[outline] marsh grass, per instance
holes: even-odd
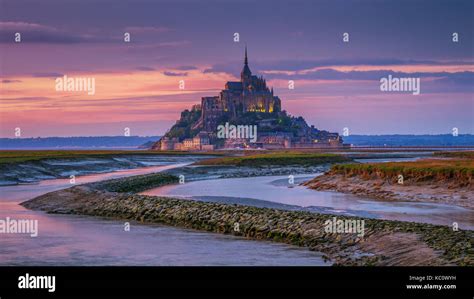
[[[470,159],[474,159],[474,151],[454,151],[452,152],[442,151],[440,152],[436,152],[435,151],[434,156],[442,157],[457,158]]]
[[[40,150],[36,151],[28,150],[18,150],[14,151],[0,151],[0,164],[14,163],[18,163],[30,161],[39,161],[49,159],[70,159],[93,158],[104,158],[112,156],[144,155],[221,155],[221,153],[197,152],[171,151],[135,151],[113,150]]]
[[[427,181],[443,181],[452,182],[459,186],[467,186],[472,184],[474,173],[474,159],[426,159],[410,162],[371,163],[369,164],[346,164],[334,165],[331,169],[330,173],[342,174],[346,176],[359,176],[365,179],[378,178],[394,181],[397,181],[399,175],[403,176],[404,181],[420,182]]]
[[[280,166],[293,165],[300,165],[309,166],[328,163],[339,163],[352,161],[351,159],[341,155],[326,153],[315,153],[295,152],[289,151],[287,152],[273,152],[235,157],[225,157],[203,160],[195,163],[195,165],[221,165],[244,166],[261,166],[276,165]]]
[[[95,183],[91,183],[90,186],[96,189],[109,192],[126,193],[138,193],[150,189],[170,184],[178,183],[179,178],[173,175],[166,174],[162,173],[154,173],[152,174],[140,175],[131,177],[114,179],[104,181]]]

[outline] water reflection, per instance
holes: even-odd
[[[458,222],[460,228],[474,230],[474,211],[462,207],[444,204],[409,202],[377,201],[342,193],[311,190],[303,186],[295,186],[289,189],[288,176],[270,176],[268,177],[236,178],[196,181],[180,185],[170,185],[159,188],[152,189],[142,193],[148,195],[170,196],[209,201],[215,201],[294,210],[296,209],[335,214],[353,215],[383,219],[408,221],[446,225],[450,225],[454,222]],[[319,174],[309,175],[295,175],[295,184],[310,179]]]
[[[69,179],[45,180],[35,184],[0,187],[0,220],[8,217],[15,219],[37,219],[39,224],[39,236],[35,238],[21,234],[0,234],[0,265],[89,265],[93,266],[106,265],[253,265],[330,265],[323,261],[319,253],[283,244],[249,240],[235,237],[157,225],[143,225],[132,223],[130,232],[125,231],[123,221],[115,221],[82,216],[64,215],[54,215],[28,210],[17,204],[23,201],[45,193],[69,187]],[[108,179],[161,171],[188,164],[184,163],[90,175],[76,178],[78,184]]]

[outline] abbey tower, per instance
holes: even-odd
[[[212,132],[216,130],[217,126],[217,120],[224,114],[228,113],[233,117],[237,117],[247,112],[262,112],[269,113],[281,111],[281,102],[279,97],[273,95],[273,89],[270,90],[267,86],[266,81],[263,77],[253,76],[248,64],[247,47],[245,51],[244,66],[241,72],[241,81],[230,81],[225,84],[225,89],[221,91],[218,96],[210,97],[203,97],[201,101],[202,116],[199,125],[202,124],[205,131]]]

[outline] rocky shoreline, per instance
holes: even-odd
[[[454,188],[447,184],[439,183],[433,184],[429,182],[413,183],[406,181],[402,184],[397,183],[397,181],[376,177],[367,178],[357,175],[348,175],[330,171],[324,174],[302,184],[314,190],[327,191],[333,191],[352,194],[381,200],[400,201],[426,202],[447,204],[460,206],[465,208],[474,209],[474,193],[472,187],[458,187]]]
[[[376,265],[380,266],[439,265],[474,265],[474,251],[472,245],[474,238],[474,231],[454,231],[449,227],[415,223],[337,216],[341,220],[365,220],[364,237],[351,233],[330,233],[325,230],[326,222],[335,216],[330,215],[233,205],[140,195],[135,193],[141,190],[175,182],[178,178],[163,174],[152,174],[76,186],[66,189],[49,193],[23,203],[26,208],[44,211],[50,213],[87,215],[126,220],[135,220],[145,223],[157,223],[212,232],[228,234],[254,239],[281,242],[305,247],[322,253],[335,265]]]

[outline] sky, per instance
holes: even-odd
[[[356,0],[258,1],[170,0],[166,1],[132,0],[0,0],[0,137],[14,137],[19,128],[23,137],[74,136],[122,136],[128,127],[131,135],[147,136],[164,134],[178,119],[181,111],[199,103],[202,96],[216,96],[227,81],[238,81],[242,69],[245,44],[248,48],[250,67],[253,73],[264,77],[282,101],[282,108],[292,115],[303,117],[317,128],[342,133],[345,127],[352,134],[450,134],[455,127],[461,134],[474,132],[474,1],[445,0],[383,1]],[[380,80],[389,76],[400,78],[420,78],[420,95],[414,95],[410,92],[380,91]],[[64,76],[71,78],[95,78],[95,92],[92,96],[80,91],[57,91],[55,80]],[[130,33],[130,42],[123,41],[125,32]],[[21,42],[15,42],[15,33],[21,33]],[[343,42],[343,33],[349,33],[349,42]],[[453,43],[453,33],[458,33],[458,41]],[[288,89],[290,79],[294,82],[294,89]],[[239,33],[239,42],[234,41],[235,33]],[[184,89],[180,89],[180,80],[184,80]]]

